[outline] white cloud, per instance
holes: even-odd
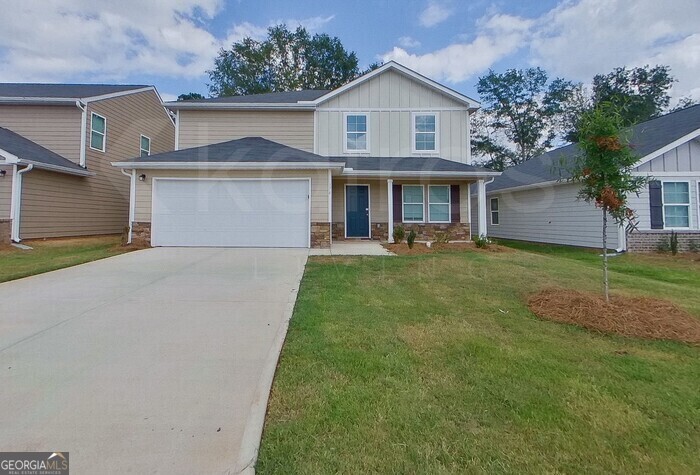
[[[477,36],[471,41],[459,42],[429,53],[420,55],[410,53],[399,46],[380,56],[383,61],[394,60],[429,77],[439,80],[444,80],[454,83],[459,83],[487,69],[497,61],[511,54],[520,48],[527,37],[533,22],[527,19],[503,14],[495,14],[477,21]]]
[[[434,0],[430,0],[427,7],[419,14],[419,23],[425,27],[432,27],[444,21],[450,17],[454,10],[446,5],[438,2]]]
[[[245,22],[233,25],[224,38],[218,38],[207,30],[208,23],[221,12],[225,4],[224,0],[174,0],[151,2],[140,0],[122,0],[114,2],[96,2],[92,0],[47,1],[43,0],[4,0],[3,11],[11,11],[13,15],[0,15],[0,81],[64,81],[77,80],[94,82],[101,81],[115,82],[131,76],[155,75],[189,79],[201,77],[213,64],[213,60],[221,46],[226,47],[245,36],[264,37],[267,27],[278,22],[263,26]],[[304,26],[312,32],[331,21],[333,16],[318,16],[305,19],[289,19],[282,21],[291,27]]]
[[[409,49],[412,48],[420,47],[421,43],[420,41],[409,36],[403,36],[398,39],[398,44],[403,48]]]

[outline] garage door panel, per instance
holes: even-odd
[[[309,210],[309,180],[176,180],[158,179],[154,187],[152,232],[154,246],[229,246],[252,247],[308,247],[310,227]]]

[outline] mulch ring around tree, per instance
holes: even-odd
[[[693,344],[700,344],[700,320],[671,302],[659,299],[643,297],[631,297],[616,295],[610,296],[610,303],[606,303],[603,296],[566,289],[550,288],[533,295],[528,300],[528,306],[533,313],[542,319],[571,324],[595,331],[649,339],[672,340]]]
[[[426,243],[418,242],[414,243],[413,250],[408,247],[407,242],[390,244],[384,242],[383,246],[389,251],[397,255],[417,255],[430,254],[442,251],[469,251],[490,253],[515,252],[510,248],[496,244],[490,244],[485,248],[479,248],[472,242],[462,242],[432,243],[429,248]]]

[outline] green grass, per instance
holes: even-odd
[[[0,282],[8,281],[72,266],[123,253],[127,249],[119,247],[120,238],[116,236],[100,236],[83,238],[27,241],[23,243],[32,246],[32,250],[22,250],[12,247],[0,250]]]
[[[308,263],[271,396],[257,469],[261,473],[448,473],[481,472],[514,473],[700,473],[700,349],[683,344],[607,336],[535,318],[523,303],[529,293],[554,285],[598,292],[601,274],[595,254],[571,250],[499,253],[447,253],[415,257],[314,259]],[[628,255],[615,258],[611,274],[613,291],[669,298],[700,318],[700,268],[696,262]]]

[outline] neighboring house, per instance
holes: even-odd
[[[128,224],[130,179],[112,166],[111,162],[147,154],[171,151],[174,147],[174,123],[153,86],[46,84],[5,84],[0,84],[0,242],[14,241],[19,243],[20,239],[121,233]]]
[[[609,247],[620,250],[641,251],[655,250],[662,239],[666,240],[672,229],[678,233],[681,247],[688,247],[693,240],[700,245],[700,204],[698,199],[700,183],[700,106],[694,106],[638,124],[630,129],[630,143],[640,158],[634,173],[650,178],[650,182],[639,194],[628,197],[629,205],[637,215],[636,228],[630,231],[623,229],[613,222],[608,226]],[[488,235],[492,237],[589,247],[602,247],[602,212],[592,204],[576,199],[580,185],[566,181],[567,171],[580,153],[577,145],[569,145],[552,151],[509,169],[486,186],[489,212]]]
[[[333,239],[373,239],[392,240],[394,225],[415,229],[419,239],[433,239],[437,232],[448,232],[453,239],[470,240],[470,203],[467,185],[480,184],[480,230],[486,231],[485,180],[499,173],[469,165],[469,116],[479,107],[477,102],[392,61],[333,91],[302,91],[166,103],[176,114],[176,146],[178,151],[114,163],[132,174],[131,218],[133,239],[159,246],[223,246],[328,247]]]

